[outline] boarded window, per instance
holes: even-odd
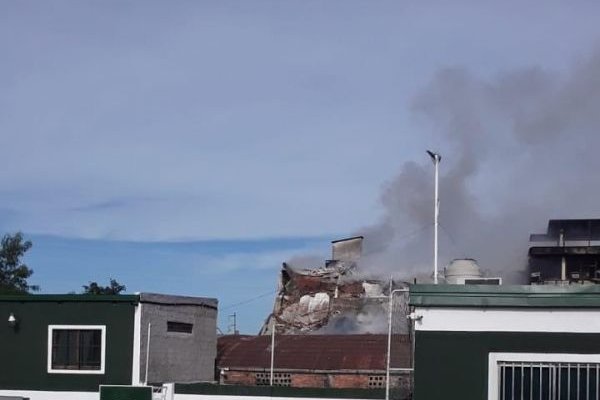
[[[102,329],[67,329],[55,328],[51,330],[51,370],[80,371],[100,371],[102,368]]]
[[[173,332],[186,333],[191,334],[193,330],[193,324],[180,322],[171,321],[167,321],[167,332]]]

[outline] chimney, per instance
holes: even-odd
[[[362,244],[364,237],[362,236],[357,236],[349,238],[332,241],[332,260],[344,261],[349,262],[356,262],[361,257],[362,251]]]

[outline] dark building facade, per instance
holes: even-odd
[[[410,288],[410,300],[415,321],[415,355],[414,400],[458,399],[469,400],[600,399],[600,285],[576,285],[560,286],[552,285],[502,286],[480,285],[415,285]]]
[[[537,284],[600,283],[600,219],[565,219],[563,220],[550,220],[545,234],[530,234],[529,263],[530,283]]]
[[[135,295],[0,295],[0,396],[16,396],[39,400],[55,399],[68,400],[97,400],[99,385],[139,385],[145,382],[191,382],[212,380],[216,353],[216,331],[217,299],[140,293]],[[146,358],[150,363],[146,369]]]

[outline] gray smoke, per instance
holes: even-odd
[[[431,147],[442,154],[440,186],[441,201],[440,266],[445,266],[452,258],[473,257],[491,275],[500,275],[508,282],[524,281],[529,233],[544,231],[549,218],[583,218],[600,217],[600,158],[597,153],[600,143],[600,51],[596,50],[586,59],[575,64],[566,72],[552,72],[539,67],[504,72],[491,79],[478,77],[462,67],[440,70],[414,100],[412,110],[421,132],[430,132]],[[361,263],[372,275],[410,279],[414,276],[429,277],[432,263],[433,209],[433,166],[424,151],[422,161],[404,163],[398,176],[386,185],[381,196],[384,212],[379,222],[360,231],[365,237],[365,256]]]
[[[348,312],[341,315],[331,317],[326,325],[313,333],[318,334],[382,334],[387,332],[388,319],[386,310],[380,307],[358,313],[352,312]]]

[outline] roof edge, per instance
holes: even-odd
[[[360,235],[358,236],[356,236],[345,238],[333,240],[330,242],[333,244],[346,241],[361,239],[364,239],[364,236]]]
[[[216,310],[218,307],[218,299],[214,298],[198,297],[191,296],[169,295],[163,294],[143,292],[139,294],[141,303],[145,303],[169,306],[197,306],[210,308]]]
[[[582,285],[560,286],[532,285],[450,285],[410,285],[410,304],[414,306],[451,307],[520,307],[551,308],[600,308],[600,285]]]
[[[12,294],[10,295],[0,295],[0,302],[55,302],[59,303],[68,302],[92,302],[101,303],[107,302],[114,303],[139,303],[139,295],[102,295],[80,294]]]

